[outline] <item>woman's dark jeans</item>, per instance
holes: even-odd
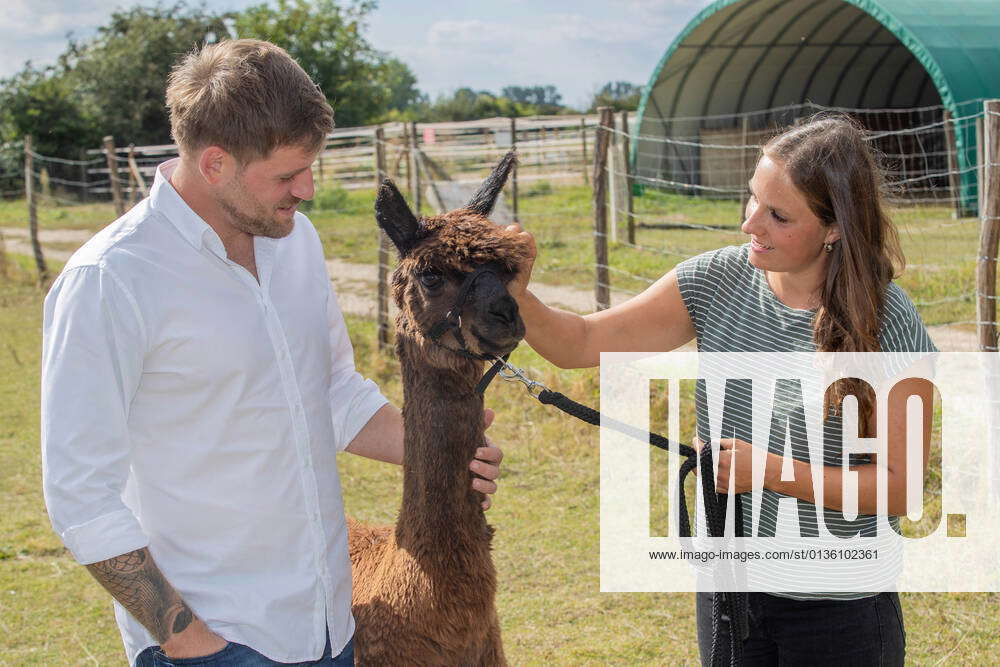
[[[749,593],[749,638],[743,643],[744,664],[749,667],[766,665],[895,666],[904,664],[905,648],[905,631],[898,593],[886,592],[856,600],[814,600],[802,601],[761,593]],[[702,665],[710,665],[712,638],[712,593],[697,593],[697,629]],[[728,623],[723,621],[716,653],[723,657],[723,664],[729,664],[730,642]]]

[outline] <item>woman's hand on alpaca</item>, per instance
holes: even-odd
[[[516,274],[508,286],[508,292],[519,303],[526,293],[537,251],[535,241],[531,233],[523,230],[519,223],[506,226],[505,230],[514,234],[519,241],[523,243],[528,250],[528,256],[517,268]]]
[[[503,457],[503,452],[487,437],[485,446],[477,448],[475,458],[470,464],[469,469],[478,476],[472,478],[472,489],[488,495],[482,503],[483,510],[488,510],[492,504],[489,495],[496,493],[497,485],[495,481],[500,475],[500,463]],[[495,412],[488,408],[484,410],[484,418],[485,428],[489,427],[495,418]]]

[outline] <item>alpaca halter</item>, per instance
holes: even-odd
[[[469,351],[464,337],[461,332],[461,313],[478,279],[487,272],[499,277],[499,267],[496,261],[481,265],[466,275],[455,301],[443,319],[434,324],[426,335],[434,342],[445,349],[469,358],[481,361],[489,361],[495,359],[495,355],[487,354],[477,354]],[[476,393],[483,394],[490,383],[502,367],[502,362],[497,362],[487,371],[476,387]],[[452,331],[459,344],[459,348],[453,348],[441,343],[440,339],[447,331]],[[502,357],[505,362],[509,354]]]

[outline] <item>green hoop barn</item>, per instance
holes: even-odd
[[[982,111],[982,100],[1000,97],[1000,2],[992,0],[718,0],[699,13],[669,46],[650,78],[639,107],[631,158],[638,182],[700,185],[722,181],[728,188],[740,185],[712,172],[712,157],[701,148],[702,144],[737,143],[739,137],[755,139],[821,107],[848,109],[872,130],[889,132],[938,125],[939,140],[928,142],[924,136],[886,152],[914,152],[928,173],[947,172],[948,144],[960,179],[960,205],[970,212],[976,209],[977,187],[976,123],[962,120]],[[948,143],[942,121],[946,111],[953,120],[954,139]],[[919,168],[903,161],[907,175]]]

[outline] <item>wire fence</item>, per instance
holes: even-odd
[[[990,116],[981,103],[977,107],[963,106],[964,114],[952,116],[940,106],[909,110],[846,110],[868,127],[867,139],[880,159],[886,179],[884,193],[907,260],[907,267],[897,280],[911,297],[942,350],[996,349],[995,332],[991,343],[982,337],[984,327],[995,327],[995,313],[985,317],[980,313],[983,302],[996,302],[995,288],[985,289],[978,277],[994,270],[995,257],[981,247],[981,230],[993,222],[979,189],[994,164],[985,156],[984,123]],[[609,157],[602,169],[609,184],[608,236],[612,259],[606,268],[595,262],[595,292],[604,282],[623,287],[626,294],[645,288],[664,273],[628,268],[629,261],[615,261],[615,248],[624,248],[650,256],[659,255],[664,266],[724,245],[743,243],[746,237],[739,230],[749,193],[746,183],[752,175],[763,143],[804,116],[802,104],[752,115],[663,120],[660,133],[652,133],[648,122],[633,134],[612,122],[608,123]],[[687,135],[670,134],[669,130],[687,129]]]
[[[93,176],[88,177],[88,172],[96,168],[104,162],[103,158],[84,160],[73,160],[42,155],[32,150],[26,152],[22,143],[6,146],[9,153],[31,158],[31,175],[34,181],[35,190],[41,201],[71,205],[101,200],[95,197],[92,188],[103,186],[107,188],[107,176],[101,182]],[[18,199],[25,196],[25,174],[26,162],[22,159],[6,165],[0,180],[0,198],[7,200]]]
[[[641,292],[682,260],[712,249],[746,241],[740,229],[749,181],[764,141],[816,108],[806,104],[735,116],[665,119],[635,127],[633,115],[620,115],[606,126],[606,156],[597,164],[600,116],[493,119],[463,123],[403,124],[336,130],[312,167],[318,200],[325,201],[324,215],[358,212],[323,194],[336,191],[373,191],[381,177],[392,178],[424,214],[435,213],[430,196],[437,181],[478,184],[506,151],[516,144],[520,163],[505,196],[517,220],[534,233],[540,251],[534,277],[554,303],[582,311],[592,310],[599,303],[614,304]],[[887,180],[885,194],[907,258],[907,268],[899,278],[944,350],[978,350],[978,329],[986,325],[979,303],[997,299],[976,282],[984,263],[996,262],[980,249],[980,231],[988,220],[979,187],[999,158],[988,158],[984,140],[985,122],[992,117],[979,104],[951,117],[941,106],[902,110],[847,110],[868,126],[868,140],[881,157]],[[177,155],[175,146],[116,147],[111,143],[78,161],[30,153],[30,177],[36,204],[44,209],[114,201],[116,188],[122,212],[144,196],[160,163]],[[594,215],[595,176],[606,188],[607,225],[600,229]],[[393,270],[393,253],[382,253],[381,276]],[[26,191],[23,182],[4,185],[14,197]],[[348,261],[373,261],[344,255]]]
[[[902,191],[909,200],[928,201],[949,196],[954,183],[947,180],[957,176],[962,186],[958,203],[974,210],[976,179],[967,173],[967,167],[983,162],[974,156],[982,116],[983,100],[974,100],[956,105],[954,116],[941,105],[907,109],[836,109],[807,103],[733,115],[677,118],[660,118],[647,114],[634,138],[632,161],[635,176],[641,185],[645,180],[656,187],[664,183],[706,187],[709,196],[730,196],[742,188],[756,161],[758,146],[780,131],[820,112],[835,112],[850,115],[867,129],[872,146],[883,158],[887,178],[897,185],[910,184]]]
[[[519,177],[523,182],[543,181],[554,184],[587,184],[591,163],[593,134],[597,124],[597,115],[517,118],[514,122],[507,118],[429,124],[393,123],[382,126],[388,176],[397,180],[412,178],[413,165],[410,156],[413,147],[419,150],[433,176],[447,174],[447,179],[462,183],[478,182],[515,142],[520,153]],[[35,170],[32,176],[42,185],[45,196],[65,204],[112,201],[115,180],[126,202],[134,202],[142,197],[138,177],[148,184],[152,182],[158,165],[179,155],[174,144],[146,146],[112,146],[113,167],[107,159],[108,148],[104,147],[88,150],[86,159],[76,160],[34,154]],[[317,189],[335,187],[350,190],[371,188],[375,177],[375,126],[334,129],[312,167]],[[24,196],[24,174],[21,161],[15,159],[0,172],[0,197],[15,199]],[[6,147],[9,154],[21,154],[21,145],[10,144]]]

